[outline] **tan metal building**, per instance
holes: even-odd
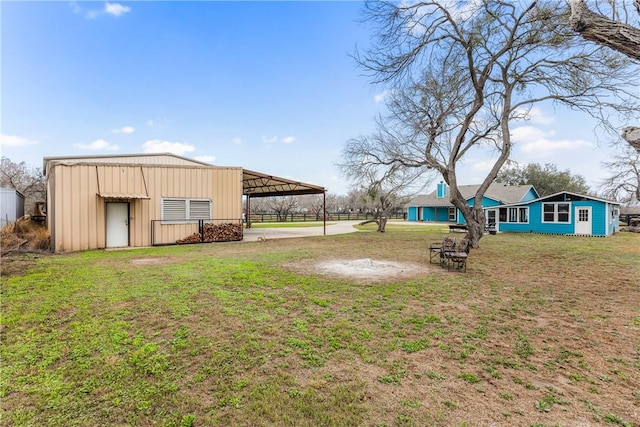
[[[51,250],[57,252],[118,247],[138,247],[162,244],[171,244],[197,231],[198,223],[241,223],[243,195],[249,197],[263,197],[286,194],[324,194],[324,188],[246,170],[239,167],[220,167],[166,153],[130,155],[68,157],[44,157],[44,168],[47,185],[48,228],[51,235]]]

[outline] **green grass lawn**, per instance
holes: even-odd
[[[548,426],[598,425],[637,426],[640,403],[640,235],[627,232],[604,238],[502,234],[481,239],[481,248],[472,251],[467,273],[449,273],[434,265],[428,272],[408,280],[362,281],[316,275],[312,265],[319,260],[364,258],[409,262],[428,267],[428,244],[442,239],[442,228],[390,226],[385,234],[375,232],[251,243],[225,243],[117,251],[93,251],[64,255],[3,259],[4,268],[26,266],[19,274],[2,275],[0,423],[5,426],[233,426],[364,426],[485,425]]]

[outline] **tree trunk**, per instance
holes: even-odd
[[[385,216],[380,216],[376,222],[378,226],[377,232],[385,232],[387,220],[387,217]]]
[[[625,127],[622,132],[622,137],[634,148],[640,153],[640,128],[636,127]],[[639,48],[640,50],[640,45]]]
[[[592,12],[587,6],[584,0],[571,0],[571,12],[570,23],[573,29],[579,33],[585,39],[613,49],[635,60],[640,60],[640,51],[637,46],[640,46],[640,29],[634,27],[617,21],[612,20],[602,15]]]
[[[485,217],[482,209],[470,208],[470,215],[466,217],[468,229],[466,237],[470,242],[471,248],[478,248],[480,239],[483,235],[485,227]]]

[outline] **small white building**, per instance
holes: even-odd
[[[0,226],[4,226],[9,223],[11,223],[24,216],[25,196],[20,192],[14,189],[8,188],[0,188],[0,209],[1,215],[0,222]]]

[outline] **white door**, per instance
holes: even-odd
[[[575,234],[590,235],[592,234],[592,222],[591,207],[575,207]]]
[[[124,247],[129,246],[129,203],[106,203],[106,247]]]
[[[486,211],[486,228],[491,229],[498,231],[497,215],[497,211],[495,209],[491,209]]]

